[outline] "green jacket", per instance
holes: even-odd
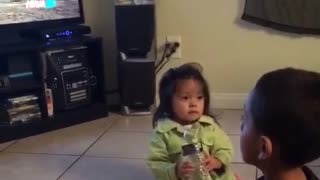
[[[175,163],[178,161],[181,154],[181,146],[186,143],[183,137],[184,130],[183,126],[176,122],[172,120],[168,119],[163,119],[158,121],[157,127],[154,130],[151,138],[150,147],[150,152],[147,161],[148,166],[150,167],[157,180],[177,180],[175,172]],[[202,145],[203,151],[209,153],[221,161],[226,168],[225,172],[221,175],[215,173],[211,173],[212,180],[235,180],[233,173],[229,170],[229,166],[231,159],[233,155],[232,145],[227,135],[222,130],[214,121],[211,117],[206,116],[202,116],[197,122],[195,122],[190,132],[199,134],[199,141]]]

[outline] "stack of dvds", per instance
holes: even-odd
[[[33,120],[42,118],[41,117],[41,113],[38,101],[38,97],[34,95],[25,95],[27,96],[23,96],[12,98],[7,99],[6,103],[6,110],[8,117],[9,123],[11,124],[19,122],[27,122]]]

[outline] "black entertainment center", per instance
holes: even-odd
[[[102,38],[87,36],[90,32],[90,27],[79,25],[84,22],[81,0],[68,0],[70,1],[59,0],[33,1],[33,4],[25,4],[31,1],[22,0],[17,2],[6,2],[11,4],[11,6],[16,6],[26,12],[35,14],[40,13],[39,17],[33,19],[20,17],[18,22],[15,18],[4,21],[0,20],[0,35],[3,40],[0,44],[0,143],[19,138],[41,133],[48,131],[107,116],[108,112],[105,90],[104,67],[102,48]],[[1,5],[0,1],[0,12],[4,9]],[[70,3],[73,7],[67,6],[66,3]],[[18,12],[8,12],[8,14],[16,13]]]

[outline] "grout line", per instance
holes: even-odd
[[[0,153],[4,152],[11,147],[16,144],[21,140],[26,138],[30,138],[28,137],[26,137],[24,138],[17,139],[12,141],[15,141],[9,145],[1,150],[0,149]],[[107,128],[107,130],[111,129],[112,126],[114,126],[115,122],[119,120],[120,119],[122,118],[120,117],[116,117],[111,124],[110,127]],[[64,129],[72,127],[71,125],[70,127],[66,127],[59,129],[53,130],[55,131]],[[45,153],[33,153],[36,154],[47,154]],[[53,154],[56,155],[65,155],[63,154]],[[98,118],[100,119],[95,119],[97,120],[102,119],[104,118]],[[32,153],[24,153],[27,154],[34,154]],[[90,121],[86,122],[84,123],[90,123]],[[43,134],[42,132],[41,134],[37,134],[39,135]],[[9,142],[4,142],[7,143]],[[16,152],[19,153],[21,152]],[[72,156],[74,155],[69,155]],[[8,153],[10,153],[9,151]],[[22,151],[21,153],[23,153]]]
[[[86,153],[87,153],[89,149],[107,133],[117,121],[118,120],[114,120],[114,122],[112,122],[112,123],[109,128],[108,128],[93,142],[79,157],[68,167],[66,169],[56,180],[62,179],[61,178],[62,176],[81,159],[85,154]]]
[[[85,157],[94,158],[109,159],[118,159],[133,160],[146,160],[146,158],[137,158],[125,157],[121,157],[107,156],[101,156],[87,155],[83,156]]]
[[[19,141],[20,140],[15,140],[15,141],[0,151],[0,152],[4,152],[8,149]]]
[[[49,153],[41,153],[25,152],[12,152],[8,151],[4,153],[13,154],[18,154],[33,155],[47,155],[51,156],[49,155],[54,156],[68,156],[73,157],[80,156],[80,153],[79,155],[71,154],[65,154]]]
[[[121,132],[125,133],[123,132],[136,133],[148,134],[152,134],[152,131],[133,131],[119,130],[116,131],[114,130],[109,131],[112,133],[113,132]]]
[[[141,158],[127,157],[123,157],[109,156],[105,156],[89,155],[83,155],[83,157],[95,158],[108,159],[120,159],[135,160],[146,160],[146,158]],[[244,162],[230,162],[230,164],[241,165],[251,165]],[[314,167],[313,165],[312,167]]]
[[[116,117],[114,120],[114,121],[110,126],[108,129],[108,130],[115,126],[116,122],[117,122],[122,118],[120,117]]]

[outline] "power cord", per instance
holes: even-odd
[[[176,52],[177,48],[179,48],[180,44],[177,42],[167,42],[165,46],[164,52],[159,64],[156,67],[156,74],[160,72],[163,67],[170,61],[170,57]],[[170,50],[169,51],[169,52],[166,51]],[[167,59],[166,61],[164,60]]]
[[[166,58],[170,58],[172,55],[173,54],[176,52],[177,48],[179,48],[180,44],[178,42],[174,42],[172,43],[168,43],[170,44],[169,48],[170,52],[166,55]]]
[[[170,45],[171,44],[167,43],[166,42],[164,50],[161,57],[160,62],[155,66],[155,70],[156,69],[162,64],[166,57],[167,52],[170,46]]]

